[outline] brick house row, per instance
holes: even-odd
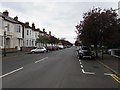
[[[38,35],[47,35],[51,35],[51,31],[49,34],[47,34],[47,31],[46,33],[44,28],[42,32],[39,28],[36,28],[34,23],[33,22],[31,26],[30,27],[29,22],[24,23],[20,21],[19,21],[17,16],[13,18],[12,19],[9,15],[9,12],[7,10],[2,13],[0,13],[0,48],[2,48],[3,50],[4,46],[8,49],[8,53],[10,51],[17,50],[21,50],[21,47],[33,47],[37,46],[36,40],[38,37]],[[7,37],[4,37],[5,36]],[[7,41],[4,41],[5,40]]]

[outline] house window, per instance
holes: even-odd
[[[27,35],[29,35],[29,30],[27,30]]]
[[[37,36],[37,32],[35,36],[36,38]]]
[[[17,26],[16,32],[20,32],[19,33],[21,32],[21,27],[19,26]]]
[[[10,31],[10,24],[7,24],[7,31]]]
[[[31,41],[30,39],[29,45],[31,46]]]
[[[2,47],[4,45],[3,42],[3,37],[4,39],[3,35],[1,39],[2,39],[1,42]]]
[[[34,46],[34,42],[33,44],[34,41],[32,41],[32,46]]]
[[[0,36],[0,46],[3,46],[3,36]]]
[[[31,29],[30,31],[30,36],[31,34]]]
[[[28,39],[27,41],[27,47],[28,45]]]
[[[21,27],[19,25],[18,30],[19,34],[21,31]]]

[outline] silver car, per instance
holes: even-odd
[[[34,49],[33,49],[29,52],[34,53],[46,52],[47,51],[45,47],[38,47]]]

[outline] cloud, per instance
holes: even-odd
[[[79,22],[81,19],[82,21],[83,13],[93,8],[93,6],[98,7],[105,8],[109,8],[114,7],[112,8],[117,8],[117,3],[119,2],[1,2],[0,5],[0,10],[4,9],[8,9],[9,12],[9,9],[12,16],[18,15],[19,19],[24,22],[29,21],[30,23],[30,25],[33,21],[38,29],[39,27],[42,31],[42,28],[46,28],[46,31],[52,31],[52,34],[60,38],[64,37],[72,42],[76,41],[75,40],[76,35],[75,30],[76,30],[75,27]]]

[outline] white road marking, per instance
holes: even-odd
[[[85,74],[92,74],[92,75],[96,73],[90,72],[85,72]]]
[[[81,65],[81,68],[83,68],[83,65]]]
[[[113,75],[114,74],[104,73],[104,75],[109,76]]]
[[[81,68],[82,68],[82,72],[85,74],[91,74],[92,75],[96,73],[90,72],[85,72],[83,68],[83,66],[81,62],[81,60],[79,60]]]
[[[96,73],[90,72],[85,72],[83,68],[82,71],[84,74],[91,74],[92,75]]]
[[[0,76],[0,78],[2,78],[9,75],[18,71],[22,70],[24,67],[20,67],[22,68],[19,68],[10,72]]]
[[[82,65],[81,61],[80,64],[81,65]]]
[[[85,73],[84,69],[82,69],[82,72]]]
[[[48,58],[49,57],[46,57],[40,60],[34,62],[36,63],[41,62],[42,61]]]

